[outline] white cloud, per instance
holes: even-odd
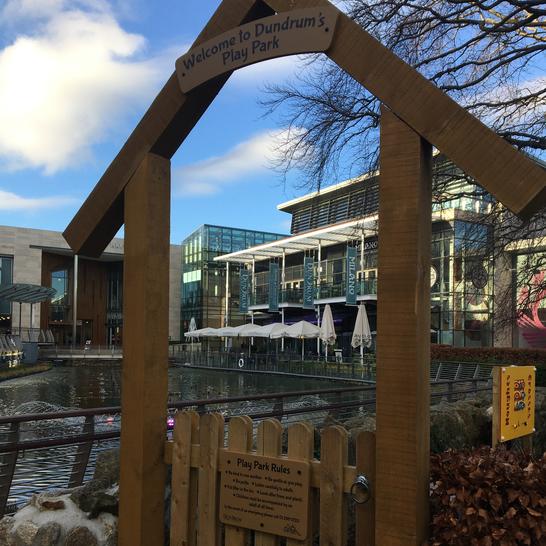
[[[56,208],[75,203],[77,200],[74,198],[63,196],[58,196],[38,198],[26,198],[11,192],[0,190],[0,210],[5,211],[35,211],[41,209],[45,209]]]
[[[151,94],[159,78],[159,70],[152,61],[141,60],[137,57],[145,49],[145,41],[142,36],[126,32],[118,23],[106,3],[101,0],[84,0],[67,2],[62,0],[9,0],[0,13],[0,25],[20,25],[26,16],[41,20],[33,25],[33,33],[18,34],[16,39],[0,51],[0,162],[6,169],[40,168],[49,174],[89,159],[93,148],[119,121]]]
[[[175,172],[173,178],[174,186],[179,194],[190,195],[208,195],[220,192],[225,185],[235,183],[242,180],[251,175],[255,175],[266,170],[278,159],[287,140],[298,133],[298,128],[291,131],[284,129],[261,132],[238,144],[221,156],[217,156],[178,168]]]

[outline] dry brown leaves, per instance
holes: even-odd
[[[486,447],[475,450],[455,452],[451,451],[431,456],[431,545],[438,546],[452,545],[489,546],[546,545],[546,454],[541,461],[532,460],[526,455],[501,448],[495,450]]]

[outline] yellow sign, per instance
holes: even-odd
[[[219,513],[220,521],[226,524],[255,530],[303,541],[307,537],[308,529],[310,471],[309,462],[290,460],[283,457],[269,457],[230,452],[220,452],[221,487]]]
[[[499,412],[499,426],[500,430],[499,441],[504,442],[534,433],[535,411],[535,368],[531,366],[500,367],[499,394],[500,405]]]

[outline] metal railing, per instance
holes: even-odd
[[[344,297],[346,290],[346,284],[343,278],[339,282],[321,283],[315,289],[315,300],[319,300],[336,297]],[[279,290],[279,304],[292,303],[300,304],[303,303],[303,288],[288,288]],[[365,280],[357,281],[356,285],[357,291],[357,295],[361,296],[377,294],[377,278],[373,278]],[[268,286],[261,286],[259,290],[255,292],[251,295],[251,305],[266,305],[269,300]]]
[[[369,381],[375,379],[376,366],[375,353],[366,353],[362,359],[356,355],[349,358],[336,359],[335,355],[331,354],[327,361],[324,356],[305,356],[303,361],[300,354],[295,352],[250,354],[244,352],[230,351],[210,351],[198,350],[192,351],[189,345],[172,346],[171,359],[182,364],[204,368],[233,370],[245,372],[280,373],[290,375],[302,375],[335,379],[349,379],[357,381]],[[491,378],[494,364],[444,361],[446,362],[432,361],[430,371],[430,382],[469,380],[477,379],[487,380]]]
[[[264,353],[251,353],[239,351],[191,351],[185,352],[171,352],[171,358],[182,364],[204,368],[231,370],[244,372],[279,373],[291,375],[299,375],[337,379],[349,379],[369,381],[375,378],[375,355],[370,353],[365,355],[361,364],[360,356],[336,360],[333,352],[327,359],[323,356],[306,355],[302,361],[301,353],[294,352]]]
[[[12,512],[34,493],[48,489],[59,489],[78,486],[84,481],[92,477],[97,456],[102,450],[118,447],[121,427],[120,407],[103,408],[39,414],[0,417],[0,516],[6,512]],[[312,422],[318,429],[332,422],[343,423],[365,411],[373,411],[375,404],[375,385],[360,385],[340,388],[298,391],[184,401],[179,400],[181,393],[171,393],[169,403],[169,425],[172,426],[172,416],[176,411],[192,409],[202,413],[214,411],[223,413],[227,421],[236,415],[248,415],[257,420],[273,417],[279,418],[286,426],[295,421],[305,420]],[[491,391],[490,386],[486,386],[482,377],[455,381],[442,381],[432,385],[432,400],[443,398],[449,400],[483,391]]]
[[[123,351],[122,346],[116,345],[84,345],[75,347],[69,346],[54,346],[41,348],[40,354],[41,358],[60,359],[94,359],[98,360],[103,359],[121,359],[123,355]]]

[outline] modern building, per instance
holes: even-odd
[[[182,332],[188,331],[191,319],[195,318],[197,329],[204,326],[219,327],[228,324],[237,325],[245,322],[245,315],[239,312],[239,264],[231,265],[214,260],[222,254],[238,251],[277,240],[287,236],[274,233],[210,225],[203,225],[183,240],[181,248],[181,290],[180,311]],[[229,298],[225,298],[227,293],[231,294]]]
[[[348,355],[351,351],[350,342],[357,312],[356,303],[365,302],[372,331],[376,329],[377,271],[378,242],[377,229],[379,206],[379,173],[373,173],[336,184],[278,205],[278,209],[291,215],[291,236],[223,254],[214,259],[237,270],[248,268],[251,278],[251,300],[247,311],[258,322],[276,321],[290,323],[303,319],[317,323],[325,304],[331,304],[338,337],[337,344]],[[491,208],[491,199],[486,196],[475,197],[480,193],[454,167],[449,166],[457,180],[449,185],[449,194],[433,207],[431,287],[431,342],[470,347],[492,346],[494,342],[494,265],[483,253],[488,241],[493,235],[490,227],[479,222]],[[442,171],[445,176],[446,165],[444,161]]]
[[[75,343],[79,345],[90,339],[93,345],[121,344],[123,337],[123,239],[114,239],[98,260],[74,255],[60,232],[16,227],[0,226],[0,287],[13,283],[23,283],[54,287],[57,293],[50,302],[34,306],[31,313],[28,305],[22,305],[21,328],[40,328],[44,330],[51,330],[57,343],[63,345],[72,345],[74,329],[76,333]],[[170,282],[169,334],[172,340],[180,340],[180,246],[171,244]],[[0,301],[0,330],[12,330],[19,328],[19,305]]]

